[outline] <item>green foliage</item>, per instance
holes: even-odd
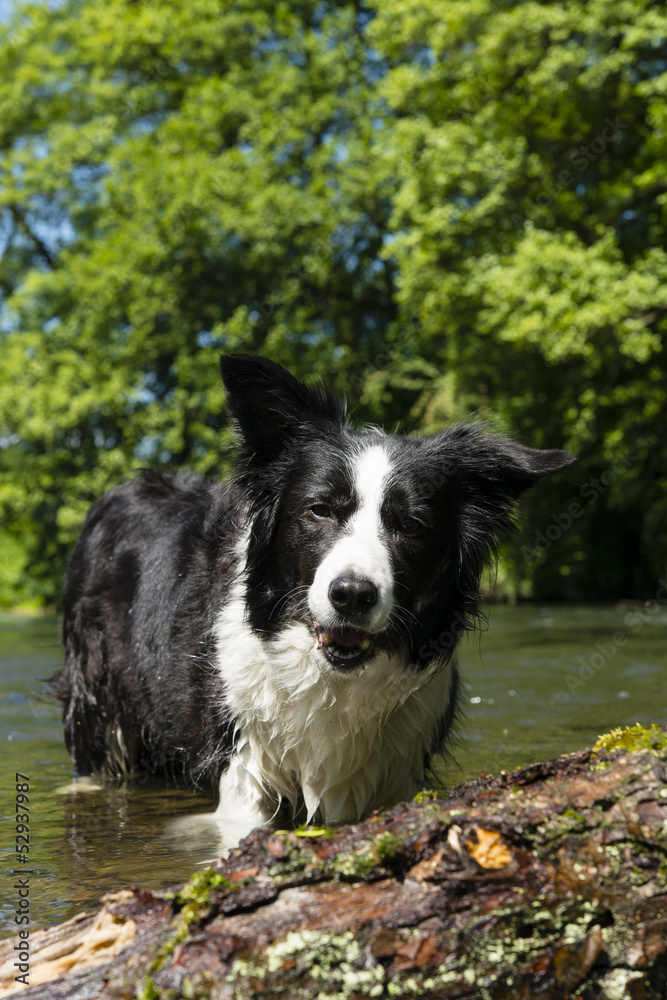
[[[0,552],[13,552],[0,583],[3,604],[34,597],[57,602],[66,555],[92,498],[145,465],[224,473],[230,439],[216,365],[218,352],[241,349],[266,353],[304,377],[322,377],[349,394],[355,418],[432,431],[473,411],[534,446],[566,446],[583,457],[580,465],[536,492],[528,510],[532,530],[504,559],[500,589],[552,597],[653,596],[667,560],[667,501],[665,435],[665,187],[667,13],[645,0],[560,3],[412,0],[345,3],[194,0],[190,3],[66,0],[57,6],[23,3],[0,35],[0,336],[4,353],[0,387]],[[555,544],[538,542],[574,500],[583,508]],[[603,479],[618,459],[628,459],[610,486]]]
[[[6,239],[1,286],[4,302],[3,367],[0,418],[2,476],[0,503],[5,524],[26,523],[27,573],[48,600],[57,598],[65,555],[93,497],[142,466],[191,467],[213,475],[225,470],[229,441],[216,358],[220,350],[263,350],[301,374],[334,373],[341,387],[353,370],[360,377],[359,357],[378,352],[392,303],[386,267],[377,257],[382,235],[380,191],[369,190],[370,155],[364,111],[368,101],[367,63],[355,5],[196,1],[186,5],[68,0],[55,10],[36,4],[20,7],[0,47],[0,196]]]
[[[21,582],[24,575],[25,557],[24,548],[17,539],[6,531],[0,535],[0,607],[13,606],[17,605],[27,596]]]
[[[429,404],[440,419],[467,409],[491,415],[533,446],[567,445],[583,462],[532,501],[531,521],[543,531],[579,496],[579,488],[627,455],[632,461],[611,487],[584,498],[576,526],[543,556],[529,543],[515,573],[527,572],[538,592],[551,596],[615,596],[640,592],[652,597],[666,562],[665,331],[667,321],[664,183],[661,176],[665,152],[667,12],[644,0],[554,3],[455,0],[445,6],[433,0],[382,0],[368,37],[387,57],[391,66],[379,86],[398,120],[382,150],[396,186],[385,254],[397,263],[397,327],[417,318],[422,349],[449,378]]]
[[[648,728],[638,723],[633,726],[622,728],[617,728],[605,734],[599,736],[593,748],[594,753],[604,752],[609,753],[615,750],[624,750],[633,751],[647,749],[659,754],[667,749],[667,731],[654,723]]]

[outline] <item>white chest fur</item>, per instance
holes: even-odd
[[[239,579],[216,625],[217,663],[225,688],[226,701],[237,720],[237,742],[231,767],[221,776],[219,818],[240,822],[248,829],[271,818],[283,796],[297,808],[303,800],[308,822],[316,817],[327,824],[360,819],[374,808],[411,797],[423,784],[423,764],[439,720],[447,710],[452,669],[435,663],[422,673],[408,667],[399,655],[379,652],[360,670],[345,674],[332,668],[317,647],[315,636],[304,624],[292,624],[276,639],[262,642],[245,621],[244,582]]]

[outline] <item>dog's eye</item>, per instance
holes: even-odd
[[[407,534],[414,534],[422,527],[421,522],[412,516],[407,515],[400,519],[400,532]]]
[[[332,514],[331,510],[327,504],[320,502],[312,504],[308,509],[308,512],[316,518],[330,518]]]

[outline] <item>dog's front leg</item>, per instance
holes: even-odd
[[[261,782],[250,770],[242,752],[232,758],[230,765],[220,779],[220,800],[216,810],[215,817],[225,842],[239,841],[254,829],[270,822],[278,812],[279,800],[270,801]]]

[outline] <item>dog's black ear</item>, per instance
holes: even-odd
[[[575,462],[576,458],[567,452],[557,449],[541,450],[525,446],[503,436],[486,432],[484,427],[472,424],[454,426],[433,439],[439,456],[445,461],[445,468],[451,465],[454,471],[454,477],[460,486],[467,483],[472,492],[486,493],[509,502],[515,500],[527,489],[546,476],[558,472]]]
[[[556,449],[541,450],[528,447],[504,437],[497,437],[493,435],[486,435],[487,475],[496,478],[517,497],[543,478],[567,468],[576,461],[576,457],[562,450]]]
[[[479,584],[483,568],[497,556],[499,539],[515,528],[513,517],[516,502],[524,491],[544,477],[566,468],[577,459],[562,450],[540,450],[527,447],[502,436],[485,432],[485,427],[474,424],[456,425],[429,440],[424,452],[424,483],[429,495],[444,505],[451,537],[443,558],[443,578],[441,595],[412,640],[415,658],[423,664],[438,655],[451,656],[459,637],[479,617]]]
[[[473,425],[461,425],[444,432],[439,438],[439,451],[444,462],[441,486],[450,503],[458,512],[459,533],[462,562],[469,576],[464,585],[472,592],[478,586],[479,576],[485,563],[496,554],[499,537],[515,529],[513,517],[516,502],[524,491],[546,476],[558,472],[577,460],[569,453],[559,450],[540,450],[527,447],[500,435],[485,433],[484,428]]]
[[[332,421],[340,425],[344,422],[346,410],[345,401],[322,389],[305,386],[278,364],[262,357],[242,354],[231,354],[220,357],[220,369],[227,396],[228,411],[239,431],[247,454],[260,462],[269,461],[280,453],[286,438],[307,425],[319,425]]]
[[[543,478],[564,469],[576,461],[575,457],[562,450],[541,450],[528,447],[503,436],[486,432],[484,427],[472,424],[454,426],[436,437],[438,480],[432,484],[458,513],[462,544],[475,550],[476,558],[468,556],[468,563],[480,570],[487,558],[494,553],[500,536],[514,528],[513,515],[516,502],[524,492]]]

